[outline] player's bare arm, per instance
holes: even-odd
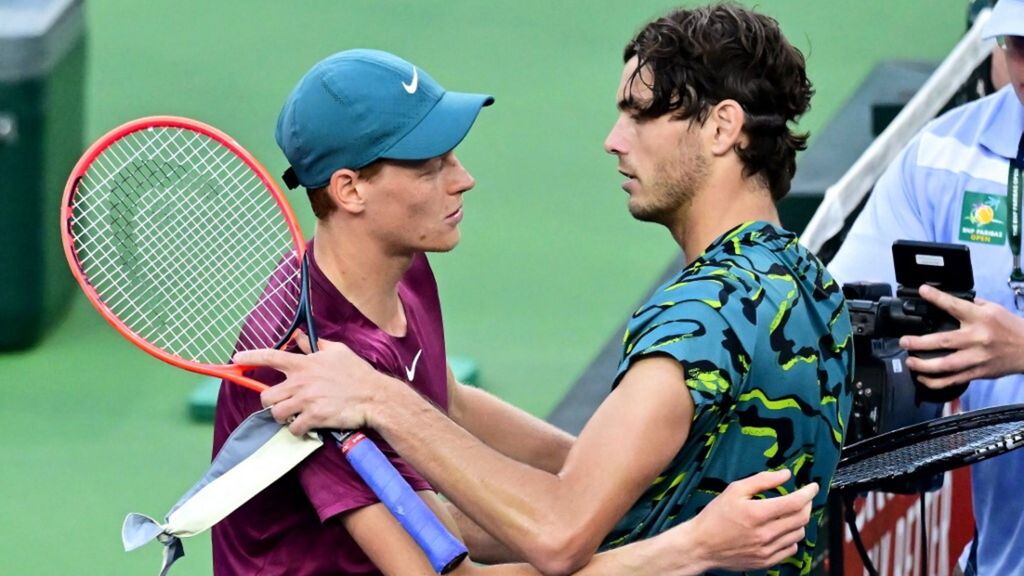
[[[474,561],[490,564],[513,563],[524,562],[523,558],[484,530],[451,502],[446,502],[447,512],[454,520],[463,541]]]
[[[695,518],[653,538],[599,554],[576,573],[582,576],[685,576],[700,574],[715,567],[738,571],[759,569],[774,565],[793,553],[797,542],[803,538],[805,525],[809,518],[812,499],[817,492],[816,485],[803,489],[786,497],[761,500],[753,498],[759,493],[773,489],[790,478],[787,470],[762,473],[732,484]],[[382,504],[374,504],[343,514],[340,520],[370,559],[386,575],[433,575],[434,571],[422,552]],[[535,576],[542,573],[528,564],[507,564],[486,567],[465,561],[452,576]],[[419,492],[420,496],[455,534],[459,535],[434,492]],[[486,560],[474,555],[473,560]]]
[[[381,573],[387,576],[436,576],[436,572],[421,549],[384,504],[376,503],[341,514],[339,521]],[[438,517],[455,536],[459,537],[454,521],[446,515],[436,494],[430,491],[420,491],[418,495],[436,513]]]
[[[737,571],[762,569],[776,564],[794,552],[798,541],[802,539],[817,487],[812,485],[785,497],[763,500],[754,498],[758,493],[774,489],[790,478],[787,470],[762,473],[732,484],[695,518],[653,538],[599,554],[574,574],[585,576],[686,576],[701,574],[715,568]],[[412,575],[433,575],[433,570],[420,550],[383,505],[375,504],[344,514],[341,521],[378,568],[385,574]],[[464,562],[452,576],[534,576],[543,573],[526,563],[486,566]],[[452,519],[445,514],[435,494],[421,491],[420,495],[456,535],[460,533],[452,527]],[[483,560],[475,555],[472,560]]]
[[[635,567],[624,572],[583,572],[597,574],[602,573],[643,574],[636,565],[652,569],[652,574],[686,574],[695,567],[710,566],[736,570],[770,566],[791,554],[797,542],[803,538],[804,528],[809,520],[811,500],[819,489],[812,484],[784,497],[757,500],[753,496],[782,484],[789,479],[789,472],[783,471],[766,472],[735,482],[694,519],[650,540],[637,543],[639,547],[627,555],[600,555],[605,560],[587,565],[587,570],[614,569],[624,566]],[[330,368],[330,363],[320,364],[325,353],[304,357],[272,351],[239,358],[247,363],[271,362],[293,377],[275,388],[282,393],[279,400],[273,395],[265,397],[265,401],[274,402],[279,415],[294,413],[289,407],[302,404],[307,407],[292,425],[295,429],[324,426],[360,426],[367,423],[365,406],[374,402],[364,397],[352,402],[330,396],[341,388],[334,380],[338,367]],[[650,561],[633,564],[649,546],[661,551],[664,557],[678,563],[670,566]],[[349,375],[372,382],[375,377],[383,377],[371,369],[363,372],[357,364]],[[343,357],[350,353],[346,347],[337,347],[327,343],[323,349]],[[375,384],[391,385],[385,380],[364,387],[354,387],[373,397]],[[414,394],[400,401],[430,407]],[[540,563],[550,573],[566,572],[565,567]],[[439,470],[423,470],[427,477]],[[328,384],[324,389],[318,389],[317,382]],[[580,437],[590,439],[591,430]],[[645,376],[640,372],[630,371],[637,377]],[[431,409],[434,415],[444,418],[439,412]],[[439,472],[445,474],[445,465],[441,465]],[[393,401],[381,396],[381,402]],[[343,408],[322,410],[330,406]],[[453,473],[466,473],[455,469]]]
[[[323,427],[375,427],[410,463],[484,529],[545,572],[567,573],[585,564],[614,524],[660,473],[685,440],[694,409],[677,362],[658,356],[637,362],[595,414],[571,449],[563,469],[557,474],[534,468],[495,452],[445,416],[404,383],[379,374],[343,346],[322,341],[322,355],[297,356],[271,351],[240,355],[235,361],[255,365],[270,364],[290,377],[265,395],[263,402],[274,405],[274,416],[284,421],[297,414],[290,427],[294,431]]]

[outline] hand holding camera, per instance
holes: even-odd
[[[927,285],[921,287],[920,294],[923,299],[948,314],[958,322],[958,326],[951,330],[916,336],[907,335],[900,339],[900,346],[911,353],[905,365],[917,374],[917,381],[933,389],[940,389],[969,382],[974,379],[993,378],[1024,371],[1024,319],[1002,306],[977,298],[972,302],[961,299]],[[925,354],[943,351],[940,355],[929,356]]]

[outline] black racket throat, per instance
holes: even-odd
[[[318,337],[312,309],[312,303],[310,294],[309,255],[308,251],[303,254],[301,263],[300,286],[300,296],[295,316],[290,326],[274,348],[281,349],[291,340],[300,325],[305,325],[305,330],[312,353],[318,352]]]
[[[310,293],[309,252],[303,254],[301,265],[300,296],[297,312],[291,326],[276,348],[281,348],[290,340],[300,325],[304,324],[309,342],[311,353],[319,352],[317,331],[313,313],[312,301]],[[315,431],[325,443],[330,436],[339,446],[355,432],[324,429],[319,429]]]

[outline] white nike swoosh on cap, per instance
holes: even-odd
[[[416,68],[417,67],[413,67],[413,76],[410,84],[406,84],[405,82],[402,82],[402,86],[409,95],[413,94],[417,91],[418,87],[418,72]]]
[[[414,380],[416,369],[417,364],[422,352],[421,348],[417,353],[412,363],[411,367],[406,367],[406,373],[408,381],[411,382]]]

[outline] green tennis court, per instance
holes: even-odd
[[[614,161],[600,146],[615,116],[614,90],[619,79],[622,45],[640,24],[677,3],[660,1],[609,2],[602,0],[490,2],[464,0],[401,2],[182,0],[92,0],[87,3],[86,143],[122,122],[145,115],[172,114],[202,119],[232,135],[278,175],[285,165],[273,139],[274,122],[285,95],[310,65],[331,52],[353,47],[382,48],[414,61],[450,89],[494,93],[498,103],[484,112],[458,154],[478,183],[466,198],[462,245],[453,253],[433,257],[445,307],[448,351],[479,361],[481,386],[541,416],[552,408],[675,254],[674,246],[661,228],[635,223],[629,218]],[[186,398],[200,378],[166,366],[123,341],[77,293],[69,315],[35,350],[0,355],[0,458],[4,464],[0,495],[0,575],[156,574],[161,549],[155,544],[129,555],[120,550],[120,524],[127,511],[160,515],[198,478],[209,462],[211,428],[188,419]],[[941,60],[964,31],[965,0],[839,1],[763,0],[753,4],[778,19],[789,38],[805,52],[818,95],[802,126],[812,132],[823,126],[874,65],[885,58]],[[177,576],[210,574],[209,542],[205,535],[186,543],[187,557],[175,567]],[[309,233],[313,225],[302,191],[289,194]],[[57,236],[56,212],[26,226]],[[0,206],[20,201],[17,190],[0,188]]]

